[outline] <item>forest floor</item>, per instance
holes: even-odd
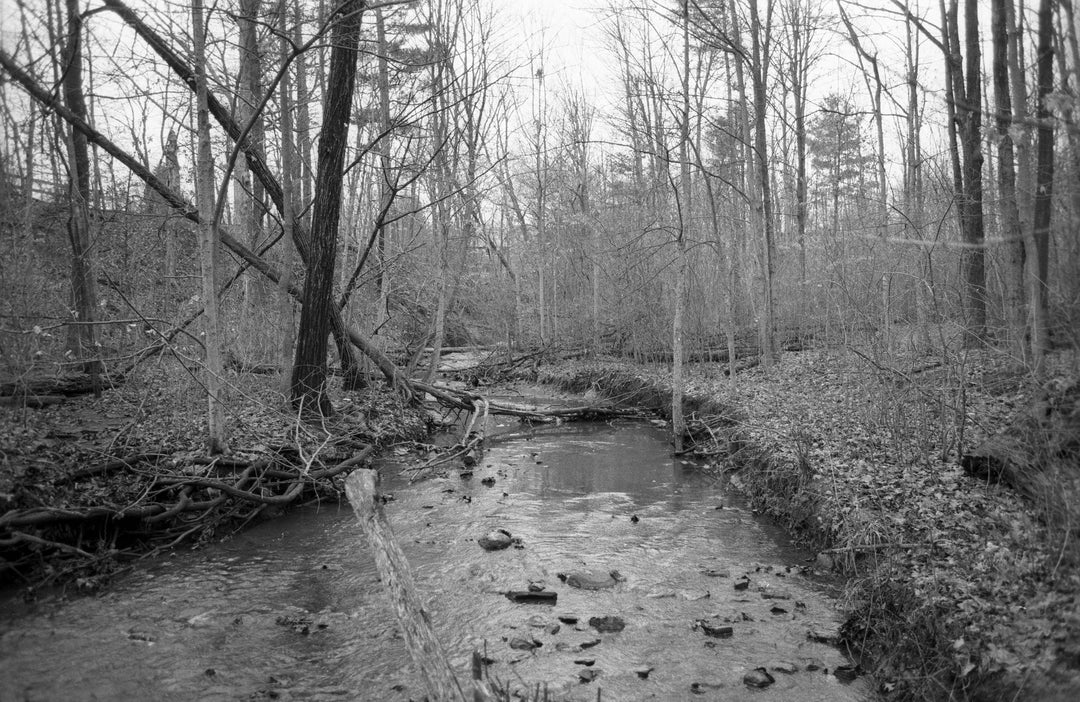
[[[817,566],[846,574],[844,642],[873,674],[882,692],[895,699],[1080,699],[1080,560],[1076,521],[1080,514],[1080,391],[1074,355],[1052,358],[1049,382],[1039,385],[994,352],[973,352],[898,366],[845,350],[787,353],[777,368],[743,371],[731,385],[718,363],[688,366],[685,403],[701,444],[696,450],[735,470],[732,481],[747,492],[756,508],[774,517],[817,553]],[[579,361],[546,368],[545,381],[634,403],[670,408],[670,373],[667,367]],[[1017,458],[1003,471],[980,469],[979,453]]]

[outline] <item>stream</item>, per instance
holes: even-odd
[[[456,466],[412,485],[393,462],[383,462],[381,491],[394,497],[384,507],[410,563],[439,637],[461,679],[466,679],[473,649],[490,658],[489,676],[516,691],[546,684],[550,700],[866,700],[875,697],[866,681],[843,682],[831,672],[850,663],[837,648],[808,639],[808,631],[835,632],[838,624],[833,585],[801,573],[808,554],[789,544],[781,531],[755,516],[715,472],[671,456],[664,429],[637,420],[531,428],[507,418],[495,419],[503,439],[493,441],[469,478]],[[347,504],[298,509],[199,551],[180,551],[137,571],[100,596],[32,606],[5,601],[0,612],[0,700],[421,700],[425,690],[411,663],[364,538]],[[559,574],[619,572],[615,587],[596,591],[573,588]],[[476,539],[497,528],[521,538],[521,548],[485,552]],[[526,590],[530,583],[557,594],[556,605],[514,603],[502,593]],[[759,667],[767,667],[776,682],[760,690],[743,683],[745,673]],[[626,623],[620,632],[598,632],[588,619],[615,615]],[[541,646],[523,651],[521,641]]]

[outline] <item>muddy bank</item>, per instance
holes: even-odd
[[[852,369],[850,361],[821,353],[790,355],[772,376],[755,370],[732,387],[715,368],[700,365],[690,368],[685,413],[710,427],[696,437],[699,451],[709,451],[739,470],[733,477],[757,509],[771,516],[818,554],[815,568],[836,570],[848,578],[842,643],[874,673],[879,691],[894,699],[1073,699],[1080,691],[1077,598],[1080,582],[1068,538],[1061,542],[1033,505],[1010,489],[966,476],[944,442],[954,433],[925,391],[904,390]],[[600,364],[577,362],[547,369],[540,380],[569,390],[594,393],[670,415],[670,382],[668,369],[613,363]],[[992,434],[1005,420],[994,413],[994,398],[970,393],[971,408],[999,421],[960,427],[960,432]]]

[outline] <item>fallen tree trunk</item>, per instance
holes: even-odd
[[[346,493],[370,545],[381,581],[388,591],[411,658],[420,671],[432,700],[465,702],[466,696],[450,666],[419,595],[406,558],[395,540],[390,526],[376,494],[375,471],[357,469],[346,480]]]

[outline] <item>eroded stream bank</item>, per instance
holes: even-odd
[[[806,632],[835,633],[838,621],[827,586],[801,573],[807,553],[793,549],[778,531],[756,519],[711,471],[670,457],[664,433],[646,423],[617,422],[544,428],[493,444],[470,478],[456,471],[411,485],[390,465],[382,490],[395,496],[386,509],[428,601],[434,624],[463,678],[472,649],[487,651],[490,676],[521,690],[545,683],[555,699],[616,699],[681,699],[697,692],[704,699],[740,699],[750,693],[743,676],[758,667],[770,668],[776,683],[753,693],[762,699],[805,700],[866,699],[870,693],[862,680],[844,684],[832,672],[849,663],[836,648],[810,640]],[[107,594],[31,612],[5,611],[0,648],[0,698],[16,700],[77,699],[421,699],[424,693],[407,656],[363,538],[348,508],[334,505],[287,515],[199,553],[180,554],[128,579]],[[613,571],[623,580],[607,590],[574,589],[558,576]],[[531,585],[557,593],[555,606],[515,604],[502,594]],[[523,548],[486,553],[476,539],[495,527],[521,538]],[[619,617],[625,629],[602,633],[588,623],[592,617]]]

